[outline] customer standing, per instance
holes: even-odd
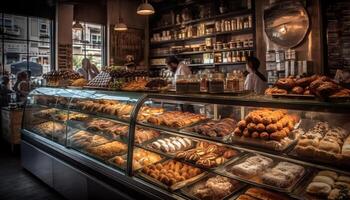
[[[27,99],[26,98],[30,91],[30,85],[27,72],[26,71],[22,71],[17,74],[17,79],[14,85],[13,89],[16,93],[17,97],[17,101],[19,102],[23,102]]]
[[[90,60],[88,58],[84,58],[82,61],[82,67],[77,70],[77,72],[87,80],[90,80],[97,76],[99,74],[99,70],[97,68],[94,64],[91,64]]]
[[[267,80],[265,76],[260,72],[258,70],[260,66],[260,62],[256,57],[250,56],[252,57],[248,57],[246,63],[246,69],[248,72],[248,74],[244,83],[244,89],[246,90],[253,91],[257,94],[264,94],[264,92],[267,87]]]

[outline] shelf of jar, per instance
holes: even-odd
[[[246,28],[246,29],[231,31],[218,32],[201,36],[194,37],[183,39],[176,39],[160,41],[151,41],[151,45],[166,44],[176,43],[190,41],[202,39],[210,37],[214,37],[222,35],[238,35],[253,34],[253,29],[251,28]]]
[[[245,47],[241,48],[230,48],[218,50],[202,51],[189,51],[180,53],[168,54],[151,55],[150,58],[159,58],[166,57],[174,55],[180,56],[183,55],[192,55],[208,53],[218,53],[223,52],[236,51],[240,51],[249,50],[253,51],[255,49],[252,47]]]
[[[231,12],[215,15],[214,16],[197,19],[190,20],[182,23],[176,24],[165,25],[163,26],[153,28],[152,31],[158,31],[166,29],[172,29],[187,25],[200,23],[203,22],[210,21],[218,19],[220,19],[228,17],[234,17],[250,15],[252,11],[250,10],[252,9],[246,9],[242,10],[234,11]]]

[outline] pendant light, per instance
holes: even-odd
[[[123,22],[123,18],[121,16],[121,9],[120,0],[119,1],[119,15],[117,24],[114,26],[114,30],[117,31],[126,31],[128,30],[127,25]]]
[[[148,3],[148,0],[145,0],[145,2],[139,5],[137,9],[137,14],[142,15],[151,15],[155,13],[155,11],[152,5]]]
[[[80,21],[77,21],[73,24],[72,29],[78,31],[83,29],[83,26],[78,22]]]

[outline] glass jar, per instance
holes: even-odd
[[[186,93],[188,90],[187,83],[188,85],[187,77],[183,75],[177,75],[176,78],[176,92],[179,93]]]
[[[209,75],[208,88],[208,92],[211,93],[223,93],[224,91],[224,74],[222,73],[214,73]]]
[[[203,74],[200,75],[200,91],[203,92],[207,92],[208,90],[208,75],[203,73]]]
[[[236,19],[232,19],[231,22],[231,30],[233,31],[237,30],[237,23]]]
[[[200,80],[196,74],[191,74],[193,75],[188,75],[187,84],[187,92],[192,93],[199,93],[200,91]]]
[[[239,91],[239,80],[236,72],[235,70],[231,73],[227,73],[226,82],[226,90],[232,92]]]

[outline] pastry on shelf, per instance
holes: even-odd
[[[34,113],[33,116],[46,119],[51,119],[53,118],[53,114],[54,115],[60,111],[59,109],[53,108],[51,108],[49,109],[40,110],[40,111]]]
[[[87,123],[87,130],[96,131],[104,131],[111,127],[113,127],[116,123],[113,122],[109,120],[99,119],[93,119],[93,120]]]
[[[277,192],[273,192],[260,188],[254,187],[250,187],[252,188],[247,189],[244,194],[239,195],[236,200],[286,200],[293,199],[289,197],[278,193]]]
[[[288,162],[279,162],[277,165],[270,169],[265,172],[262,176],[262,182],[265,184],[281,188],[286,188],[290,187],[294,183],[301,177],[302,177],[305,171],[305,170],[302,166]]]
[[[202,171],[198,168],[188,165],[178,161],[173,160],[169,160],[162,163],[153,164],[145,167],[142,170],[142,172],[168,186],[171,186],[175,184],[195,177],[202,173]]]
[[[136,148],[134,149],[133,158],[133,170],[137,170],[143,167],[150,165],[159,161],[162,159],[160,155],[138,148]],[[126,156],[117,156],[112,159],[114,164],[119,165],[117,166],[125,167],[127,160],[126,161]]]
[[[246,178],[251,178],[261,173],[272,166],[274,161],[270,158],[264,156],[258,155],[254,155],[247,158],[242,162],[234,165],[228,169],[227,169],[229,172],[234,174],[234,175]]]
[[[84,148],[90,145],[93,135],[85,131],[79,131],[73,135],[69,138],[70,145],[74,147],[80,148]]]
[[[64,137],[65,135],[66,130],[66,126],[61,123],[56,122],[52,121],[48,121],[34,126],[33,129],[36,132],[40,134],[42,134],[48,137]]]
[[[324,170],[325,171],[320,171],[316,174],[308,185],[305,190],[307,194],[311,195],[315,198],[319,198],[332,200],[341,199],[350,199],[350,177],[348,176],[341,175],[337,173],[332,171]]]
[[[140,80],[131,81],[124,84],[121,89],[127,91],[136,91],[145,90],[146,86],[148,82],[146,79],[138,79]]]
[[[151,116],[147,121],[152,124],[157,125],[161,125],[173,128],[182,128],[191,125],[200,121],[206,119],[206,117],[202,115],[188,112],[172,111],[168,111],[163,113],[156,116]]]
[[[165,153],[175,153],[183,150],[192,147],[193,143],[193,141],[188,138],[182,137],[168,137],[160,139],[159,139],[149,144],[149,147],[156,150],[161,151]]]
[[[330,78],[325,76],[318,75],[314,75],[309,77],[299,77],[301,78],[291,76],[277,80],[273,87],[265,90],[265,95],[282,94],[288,94],[309,95],[314,95],[318,97],[324,98],[335,97],[350,97],[350,90],[343,87]]]
[[[154,130],[150,129],[137,128],[135,134],[135,143],[140,144],[147,141],[157,137],[160,135],[159,132]]]
[[[70,112],[72,113],[69,113],[69,120],[81,121],[85,121],[89,119],[89,115],[81,113],[74,112]]]
[[[106,159],[110,158],[119,154],[123,154],[126,153],[127,149],[127,145],[117,141],[113,141],[113,142],[106,143],[98,146],[86,148],[87,152],[89,152],[89,153],[99,157],[99,158]]]
[[[215,175],[215,176],[210,177],[203,181],[198,182],[191,186],[189,193],[199,199],[204,200],[219,200],[229,195],[239,186],[239,182],[235,180],[224,177],[219,175]]]
[[[83,86],[87,85],[88,82],[87,81],[85,78],[81,78],[74,80],[71,84],[71,86],[78,87],[83,87]]]
[[[242,140],[251,139],[259,140],[264,141],[275,141],[281,143],[290,143],[295,137],[295,132],[293,132],[295,125],[299,122],[300,118],[297,116],[288,114],[286,110],[279,109],[275,110],[265,109],[259,109],[251,112],[242,120],[237,123],[237,128],[233,131],[233,135],[232,139],[235,140],[235,138],[241,138]]]
[[[189,128],[188,131],[195,132],[199,134],[200,134],[211,137],[223,137],[231,134],[234,130],[236,126],[236,122],[234,119],[228,118],[224,118],[226,119],[216,120],[211,120],[205,123]]]
[[[330,127],[327,122],[318,122],[315,126],[308,131],[303,135],[301,135],[297,144],[295,147],[295,152],[299,155],[312,158],[316,158],[318,160],[326,162],[332,162],[341,160],[347,157],[348,153],[347,149],[349,145],[349,132],[344,129],[340,127]]]
[[[152,107],[144,106],[140,109],[137,119],[139,121],[147,121],[149,117],[154,116],[156,116],[163,113],[165,109],[157,107]]]
[[[88,82],[87,86],[94,87],[104,88],[108,88],[109,85],[112,79],[109,74],[108,72],[102,71],[98,74],[98,75]]]
[[[238,156],[238,151],[225,147],[205,142],[198,142],[196,146],[196,148],[185,151],[181,151],[176,154],[176,158],[185,160],[189,162],[192,162],[199,166],[206,168],[212,168],[221,165],[233,157]]]

